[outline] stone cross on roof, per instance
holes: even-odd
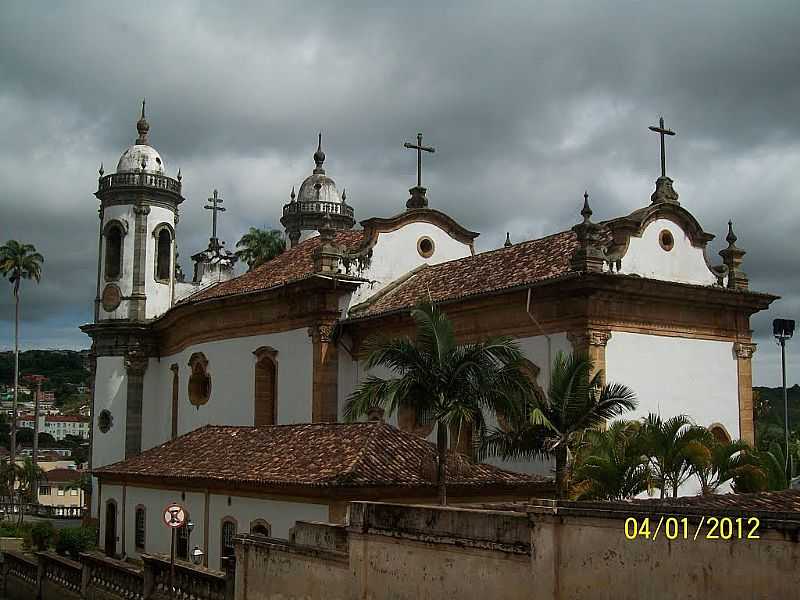
[[[417,166],[417,187],[421,187],[421,157],[423,151],[431,153],[435,153],[435,148],[422,145],[422,133],[417,133],[417,144],[415,145],[406,141],[403,146],[408,149],[413,149],[417,150],[418,157]]]
[[[664,135],[673,136],[677,134],[675,132],[664,127],[664,121],[663,117],[660,117],[658,126],[649,126],[650,130],[660,134],[661,157],[661,177],[666,177],[665,164],[665,144]]]
[[[212,239],[217,240],[217,212],[224,212],[226,209],[220,206],[223,202],[222,198],[218,196],[218,190],[214,189],[212,197],[208,198],[208,202],[212,205],[206,205],[204,208],[212,211],[213,216],[212,221]]]

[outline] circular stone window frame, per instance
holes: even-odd
[[[432,257],[435,252],[435,243],[431,237],[427,236],[423,236],[418,239],[417,244],[417,251],[421,257],[426,258]],[[430,245],[428,249],[423,248],[423,244]]]
[[[667,252],[671,251],[674,247],[675,243],[674,237],[671,231],[667,229],[664,229],[659,232],[658,238],[659,244],[662,249]]]
[[[113,416],[108,409],[103,409],[98,415],[98,428],[101,433],[107,433],[113,426]]]

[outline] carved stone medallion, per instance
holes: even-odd
[[[121,302],[122,296],[120,288],[114,284],[108,284],[103,290],[101,300],[103,309],[107,312],[111,312],[117,309]]]

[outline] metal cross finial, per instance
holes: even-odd
[[[434,153],[436,148],[423,146],[422,143],[423,134],[418,132],[417,137],[417,145],[407,142],[403,143],[405,148],[417,150],[418,157],[417,166],[417,187],[421,187],[421,156],[422,151]]]
[[[660,134],[661,157],[661,176],[666,178],[665,161],[665,144],[664,137],[665,135],[674,136],[676,133],[664,127],[664,121],[663,117],[660,117],[659,122],[659,126],[649,126],[650,130]]]
[[[206,205],[204,208],[212,211],[213,216],[212,219],[212,239],[217,240],[217,212],[223,212],[227,209],[218,205],[223,204],[223,199],[218,196],[218,190],[214,189],[212,197],[208,198],[208,202],[212,205]]]

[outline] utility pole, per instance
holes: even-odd
[[[789,434],[789,413],[788,398],[786,378],[786,341],[792,338],[795,326],[795,321],[788,319],[774,319],[773,324],[773,333],[781,348],[782,384],[782,390],[784,405],[785,461],[784,465],[787,481],[790,482],[793,474],[793,465],[790,457]]]

